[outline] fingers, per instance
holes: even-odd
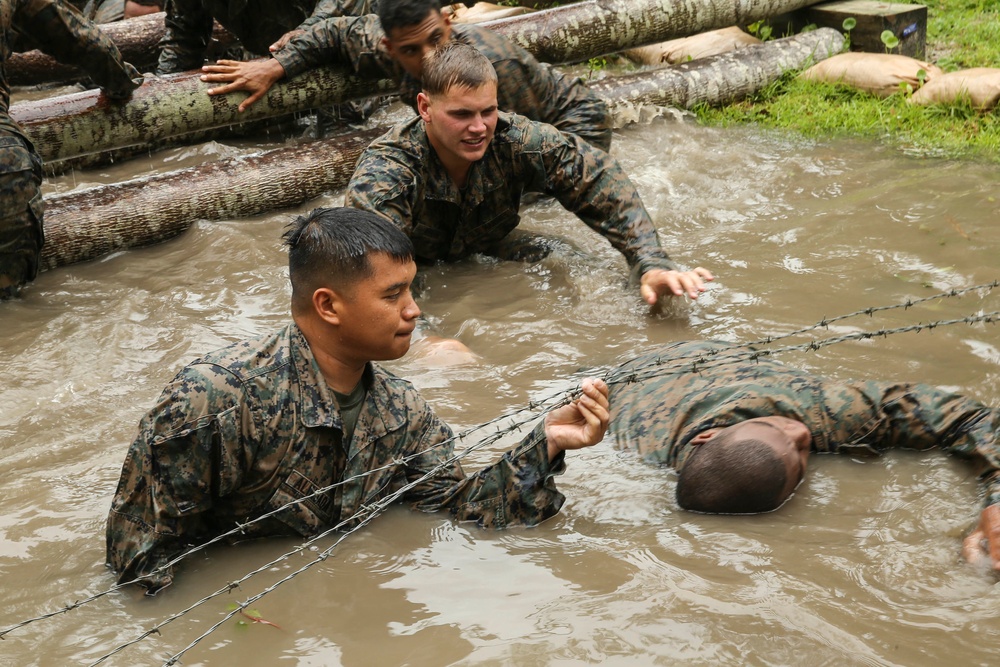
[[[976,530],[971,533],[964,539],[962,550],[963,556],[966,561],[971,564],[976,564],[983,560],[986,555],[981,545],[985,534],[980,530]]]
[[[702,267],[698,267],[690,271],[662,270],[657,269],[646,272],[642,278],[640,292],[643,299],[650,305],[655,305],[660,296],[669,293],[675,296],[681,296],[685,294],[695,300],[699,294],[707,290],[704,283],[714,280],[714,276],[707,270]]]
[[[238,112],[243,112],[266,94],[267,90],[266,88],[257,91],[248,96],[238,107]]]
[[[983,533],[982,538],[985,538],[987,542],[987,550],[991,560],[993,569],[1000,570],[1000,506],[996,505],[990,505],[983,510],[981,514],[979,532]]]

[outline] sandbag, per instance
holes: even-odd
[[[904,90],[913,91],[922,87],[918,74],[921,69],[925,72],[924,84],[944,74],[937,66],[902,55],[850,52],[833,56],[802,72],[799,78],[830,83],[841,83],[881,97],[886,97]]]
[[[759,44],[761,40],[734,26],[729,28],[711,31],[691,36],[627,50],[623,54],[635,62],[646,65],[679,64],[697,59],[729,52],[748,45]]]
[[[910,98],[911,103],[921,105],[943,104],[950,105],[966,100],[976,109],[989,110],[995,108],[1000,100],[1000,68],[973,68],[944,74],[927,83]]]
[[[446,6],[446,10],[454,21],[461,23],[476,23],[525,14],[536,11],[527,7],[513,6],[504,6],[488,3],[478,2],[470,8],[462,3],[455,3]]]

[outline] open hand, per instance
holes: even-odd
[[[594,445],[602,440],[607,430],[610,418],[607,383],[598,379],[588,378],[583,381],[581,388],[582,395],[570,404],[549,412],[545,418],[545,432],[548,444],[549,461],[553,460],[563,450],[578,449]]]
[[[276,60],[270,58],[265,60],[242,61],[220,60],[216,64],[203,66],[200,78],[204,82],[226,84],[208,90],[208,95],[218,95],[241,91],[250,93],[248,97],[240,104],[238,110],[242,112],[263,96],[279,80],[285,76],[284,67]]]
[[[653,269],[641,275],[640,292],[643,299],[651,306],[656,304],[661,297],[667,295],[680,296],[686,293],[691,299],[696,299],[700,293],[706,291],[707,287],[703,283],[712,281],[714,277],[708,270],[701,267],[688,271]]]

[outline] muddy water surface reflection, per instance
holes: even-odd
[[[572,455],[560,486],[569,499],[562,513],[537,529],[489,533],[436,516],[394,509],[336,549],[335,555],[253,605],[273,626],[229,622],[183,658],[186,665],[502,665],[589,664],[630,665],[882,665],[993,664],[1000,628],[1000,591],[993,576],[960,562],[960,540],[979,512],[973,471],[939,454],[895,454],[876,461],[820,457],[791,502],[776,513],[754,517],[708,517],[676,511],[672,475],[604,445]],[[423,308],[438,334],[460,338],[482,357],[480,365],[440,369],[408,357],[390,366],[413,380],[448,421],[465,428],[570,386],[583,370],[625,359],[654,343],[700,337],[745,341],[781,334],[830,316],[998,279],[997,166],[915,159],[867,145],[803,142],[780,136],[660,122],[621,130],[613,150],[633,176],[674,258],[713,269],[719,279],[697,303],[651,317],[625,282],[623,262],[611,248],[552,202],[539,202],[526,211],[527,225],[567,238],[566,250],[530,267],[482,260],[428,270]],[[4,478],[0,500],[0,627],[52,610],[112,585],[103,565],[103,521],[136,422],[178,367],[203,352],[286,321],[288,292],[279,234],[291,211],[249,219],[200,224],[170,243],[44,274],[22,301],[3,305],[0,453]],[[0,647],[0,666],[86,664],[296,544],[278,540],[213,550],[190,560],[173,587],[154,600],[121,593],[11,633]],[[1000,404],[1000,337],[995,326],[961,326],[782,356],[783,360],[839,377],[882,376],[948,385]],[[255,593],[310,560],[300,555],[179,619],[105,664],[160,664],[219,620],[230,603]],[[1000,308],[1000,295],[937,301],[874,319],[860,318],[816,335],[958,317]],[[471,471],[491,462],[511,438],[468,459]],[[61,192],[73,187],[71,174],[48,186]],[[301,210],[342,201],[338,192]]]

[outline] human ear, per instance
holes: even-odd
[[[430,122],[429,108],[430,104],[430,99],[423,91],[417,94],[417,111],[421,118],[426,122]]]
[[[719,428],[712,428],[707,430],[706,430],[699,433],[690,440],[690,445],[702,445],[719,433],[723,429]]]
[[[312,295],[312,301],[313,307],[317,315],[323,320],[331,324],[336,325],[340,325],[341,313],[343,299],[337,292],[329,288],[323,287],[315,290]]]

